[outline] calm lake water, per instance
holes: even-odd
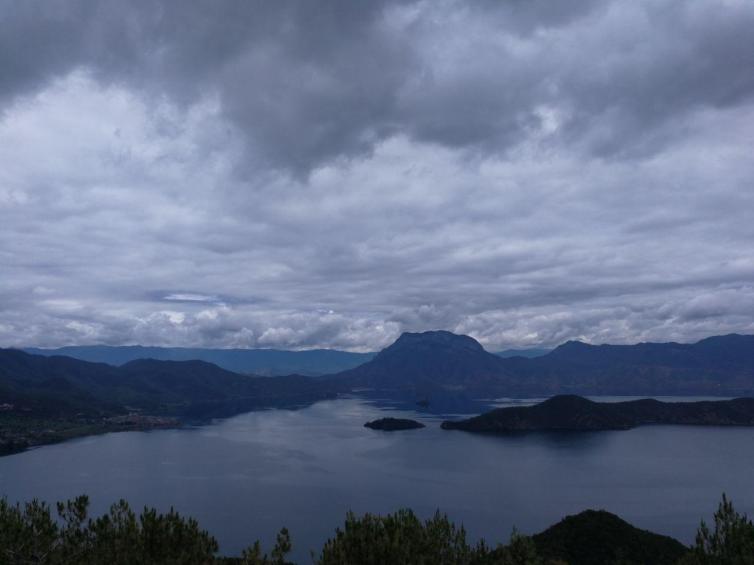
[[[463,522],[472,538],[483,537],[491,542],[506,541],[514,526],[524,533],[538,532],[566,515],[588,508],[605,508],[636,525],[691,542],[700,518],[710,518],[724,490],[740,510],[754,515],[754,428],[652,426],[626,431],[573,434],[533,434],[515,437],[481,436],[439,429],[440,417],[403,410],[385,410],[357,398],[322,402],[298,411],[275,410],[249,413],[194,429],[109,434],[46,447],[0,459],[0,494],[13,501],[38,497],[51,502],[87,493],[97,514],[123,497],[138,509],[147,504],[166,511],[171,506],[195,518],[219,540],[222,554],[235,554],[258,538],[268,550],[281,526],[291,529],[295,560],[308,564],[310,549],[315,549],[341,525],[347,511],[386,513],[408,506],[426,518],[439,508],[457,522]],[[388,433],[363,428],[365,421],[388,415],[411,417],[425,422],[427,429]]]

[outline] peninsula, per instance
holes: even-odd
[[[454,429],[472,432],[493,433],[504,433],[538,431],[581,431],[624,430],[644,425],[698,425],[721,426],[754,426],[754,398],[740,398],[732,400],[688,402],[665,402],[649,399],[610,403],[606,402],[595,402],[576,395],[559,395],[533,406],[500,408],[469,419],[443,422],[442,428],[448,430]]]

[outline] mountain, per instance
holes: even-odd
[[[624,430],[643,425],[659,424],[678,425],[754,426],[754,398],[742,398],[731,400],[688,402],[663,402],[652,399],[646,399],[622,402],[595,402],[578,396],[564,395],[554,397],[533,406],[499,408],[476,417],[464,420],[443,422],[442,428],[485,433],[507,433],[533,431],[579,431]]]
[[[444,331],[431,331],[422,333],[404,333],[398,340],[361,366],[340,373],[337,377],[346,381],[353,387],[371,389],[377,391],[411,393],[417,398],[453,394],[466,394],[472,397],[534,397],[561,394],[600,395],[685,395],[746,396],[754,394],[754,336],[733,334],[708,338],[693,344],[663,343],[642,343],[635,345],[593,345],[571,341],[540,357],[530,358],[519,356],[505,358],[489,353],[473,338]]]
[[[646,395],[697,395],[742,396],[754,394],[754,336],[733,334],[708,338],[692,344],[666,343],[641,343],[634,345],[591,345],[574,341],[563,344],[545,356],[533,359],[511,358],[505,360],[507,369],[519,376],[524,382],[528,379],[537,383],[530,391],[535,394]]]
[[[430,331],[421,333],[404,333],[392,344],[380,352],[370,361],[354,369],[340,373],[339,377],[348,381],[352,386],[372,388],[381,390],[429,392],[441,390],[466,392],[501,387],[507,377],[514,378],[507,369],[504,359],[487,352],[474,338],[445,331]]]
[[[65,357],[48,358],[30,355],[18,350],[0,349],[0,403],[23,407],[24,411],[55,417],[65,414],[82,412],[88,414],[122,412],[122,407],[109,395],[105,394],[106,390],[114,388],[117,382],[113,368],[104,364],[85,363]]]
[[[225,349],[152,347],[134,346],[115,346],[95,345],[93,346],[72,346],[55,349],[25,348],[26,353],[49,356],[66,356],[87,361],[119,366],[138,359],[151,359],[167,361],[185,361],[198,360],[205,361],[232,372],[267,376],[297,374],[313,376],[334,373],[355,367],[373,358],[375,353],[356,353],[325,349],[293,351],[270,349]]]
[[[202,417],[226,415],[257,407],[287,405],[311,401],[332,396],[336,391],[332,383],[300,375],[271,378],[237,374],[203,361],[179,361],[135,360],[118,367],[60,356],[45,357],[11,349],[0,349],[0,403],[8,403],[31,409],[44,410],[45,415],[54,415],[67,411],[85,408],[90,411],[123,412],[129,407],[154,413],[181,416]]]
[[[580,565],[603,565],[607,563],[632,563],[646,565],[666,565],[675,563],[688,552],[688,548],[673,538],[637,528],[615,515],[603,510],[588,510],[575,515],[567,517],[532,538],[538,552],[547,562],[554,561]]]
[[[547,355],[548,360],[577,365],[584,370],[592,367],[661,366],[682,369],[689,369],[710,371],[754,371],[754,336],[748,335],[728,334],[730,335],[709,337],[693,344],[665,343],[641,343],[634,345],[591,345],[576,341],[570,341],[560,346]]]
[[[415,402],[451,408],[481,398],[550,396],[564,394],[591,395],[681,395],[754,396],[754,336],[736,334],[706,338],[694,344],[662,343],[642,343],[635,345],[593,345],[569,341],[544,356],[533,358],[519,356],[504,358],[488,352],[473,338],[444,331],[418,333],[404,333],[395,342],[358,367],[311,379],[301,375],[274,379],[241,375],[201,360],[183,361],[131,360],[118,367],[58,356],[43,357],[16,350],[0,350],[0,395],[29,396],[52,407],[52,398],[77,405],[98,402],[147,407],[161,413],[175,414],[202,409],[214,414],[229,410],[240,411],[259,402],[272,405],[296,398],[315,398],[348,390],[397,396]],[[156,350],[141,348],[113,348],[117,354],[144,355]],[[167,356],[177,350],[155,348]],[[97,354],[112,354],[111,349],[96,350]],[[179,350],[181,355],[191,355],[194,350]],[[316,352],[286,352],[312,355]],[[230,349],[228,355],[242,354]]]
[[[494,354],[502,358],[520,357],[531,358],[541,357],[551,352],[553,349],[535,348],[531,348],[529,349],[508,349],[496,352]]]
[[[364,364],[340,372],[315,378],[298,374],[271,378],[237,373],[202,360],[126,359],[156,352],[148,348],[115,348],[78,352],[89,355],[121,355],[119,366],[59,356],[34,355],[18,350],[0,349],[0,451],[6,452],[81,435],[126,429],[130,426],[149,427],[170,425],[174,422],[227,416],[264,407],[296,407],[349,392],[410,408],[446,413],[479,412],[488,409],[496,397],[526,398],[557,395],[681,395],[746,396],[754,394],[754,336],[733,335],[712,337],[693,344],[643,343],[632,346],[592,345],[571,341],[540,357],[501,357],[488,352],[473,338],[441,331],[419,333],[407,333]],[[745,424],[751,400],[735,400],[723,410],[700,404],[697,412],[661,408],[649,401],[642,401],[629,407],[596,407],[587,400],[566,396],[547,406],[542,414],[530,412],[511,423],[496,412],[473,419],[472,424],[450,423],[447,427],[500,431],[508,429],[620,429],[645,423],[692,423]],[[157,350],[162,355],[194,355],[195,350]],[[134,412],[138,414],[127,423],[120,416]],[[230,356],[251,353],[231,349]]]

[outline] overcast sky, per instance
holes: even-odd
[[[54,346],[91,343],[234,347],[380,349],[403,332],[442,328],[475,336],[489,349],[556,345],[571,338],[593,342],[688,341],[729,332],[754,333],[754,6],[750,0],[471,1],[110,1],[0,0],[0,346]]]

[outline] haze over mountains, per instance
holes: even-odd
[[[271,349],[227,349],[94,345],[92,346],[71,346],[54,349],[24,348],[26,352],[39,355],[63,355],[87,361],[103,363],[118,366],[139,359],[150,359],[170,361],[182,361],[199,360],[209,362],[227,370],[239,373],[260,375],[264,376],[298,374],[313,376],[337,372],[355,367],[373,358],[375,353],[358,353],[327,349],[295,351]]]
[[[139,359],[151,359],[177,361],[200,360],[212,363],[227,370],[239,373],[266,376],[288,375],[293,373],[311,376],[325,375],[354,368],[374,358],[376,352],[357,353],[332,349],[318,349],[297,351],[274,349],[233,349],[125,346],[90,345],[92,346],[69,346],[51,349],[41,348],[23,348],[28,353],[47,356],[60,355],[92,362],[105,363],[117,366]],[[517,356],[533,358],[547,354],[551,349],[534,348],[530,349],[508,349],[494,354],[506,358]]]
[[[493,353],[496,355],[503,358],[518,357],[534,358],[543,356],[549,353],[553,349],[539,348],[530,348],[528,349],[508,349]]]

